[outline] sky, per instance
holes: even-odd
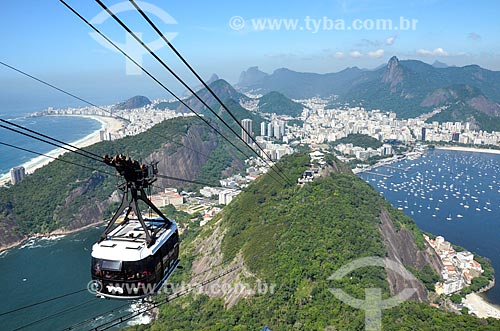
[[[500,10],[500,2],[493,0],[479,1],[459,0],[323,0],[293,1],[287,0],[255,1],[146,0],[139,3],[162,31],[168,35],[174,45],[206,80],[214,73],[235,84],[241,72],[254,65],[269,73],[283,67],[298,71],[323,73],[334,72],[353,66],[371,69],[386,63],[392,55],[402,59],[415,59],[430,63],[437,61],[459,66],[477,64],[488,69],[500,71],[500,21],[497,17]],[[0,25],[0,60],[89,100],[101,104],[112,103],[140,94],[153,98],[171,98],[144,74],[138,75],[132,64],[128,68],[124,57],[90,34],[91,29],[87,26],[57,0],[18,0],[2,2]],[[74,101],[0,65],[0,105],[21,109],[26,108],[71,105]],[[115,42],[124,45],[127,51],[170,88],[177,92],[185,90],[128,36],[93,0],[65,0]],[[196,85],[195,80],[137,12],[131,10],[127,0],[103,0],[108,6],[112,6],[133,31],[141,34],[143,41],[157,49],[156,53],[191,85]]]

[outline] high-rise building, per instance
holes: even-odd
[[[267,126],[267,137],[269,138],[273,137],[273,125],[272,123],[268,123]]]
[[[250,134],[251,135],[253,136],[252,127],[253,121],[250,119],[243,119],[241,122],[243,128],[242,129],[242,139],[248,144],[249,144],[253,141],[252,140],[249,135]],[[247,132],[249,133],[248,135]]]
[[[279,121],[280,133],[281,137],[285,136],[286,134],[286,121],[282,120]]]
[[[422,127],[422,131],[420,132],[422,132],[421,136],[421,140],[424,141],[426,140],[426,128],[424,127]]]
[[[21,166],[21,167],[12,168],[10,171],[11,181],[12,184],[15,185],[20,182],[25,178],[25,168]]]
[[[261,132],[260,133],[261,136],[265,136],[266,134],[266,124],[265,122],[261,122],[260,129]]]

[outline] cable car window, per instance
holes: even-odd
[[[102,259],[102,264],[101,268],[104,270],[113,271],[120,271],[121,269],[122,262],[121,261],[103,260]]]
[[[123,267],[125,274],[127,280],[140,280],[144,278],[144,275],[142,274],[143,270],[143,265],[142,261],[134,261],[130,262],[124,262]]]

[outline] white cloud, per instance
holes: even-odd
[[[398,36],[391,36],[389,37],[385,40],[385,44],[389,46],[393,45],[397,37]]]
[[[450,54],[442,48],[437,48],[433,50],[419,49],[415,52],[417,52],[417,54],[428,56],[426,55],[443,56],[447,56]]]
[[[371,52],[368,53],[368,56],[372,58],[378,58],[382,57],[385,53],[386,52],[382,49],[378,49],[378,50]]]
[[[336,52],[334,55],[335,58],[337,59],[341,59],[345,58],[345,53],[341,52]]]
[[[361,52],[357,51],[352,51],[351,53],[350,51],[350,56],[354,58],[359,58],[363,56],[363,54]]]

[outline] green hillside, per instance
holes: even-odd
[[[351,173],[342,164],[334,163],[331,175],[301,187],[294,185],[277,185],[267,176],[252,184],[225,209],[219,221],[215,220],[204,228],[198,238],[207,240],[219,225],[224,234],[221,244],[225,262],[241,255],[251,276],[247,273],[244,279],[251,283],[257,280],[277,286],[274,292],[241,299],[228,309],[221,298],[210,298],[203,294],[190,294],[161,307],[157,322],[150,325],[135,326],[129,330],[260,330],[267,324],[272,331],[305,330],[364,330],[365,319],[364,312],[353,308],[337,300],[330,292],[330,288],[341,288],[350,295],[363,300],[365,296],[365,288],[381,288],[383,298],[389,298],[389,286],[384,269],[371,267],[360,268],[339,281],[328,281],[329,276],[341,267],[358,258],[372,256],[385,257],[387,253],[379,226],[381,209],[387,209],[398,231],[409,230],[416,237],[419,246],[423,246],[421,233],[410,219],[392,207],[378,195],[375,190]],[[424,303],[409,302],[383,312],[383,330],[497,330],[500,326],[500,321],[478,319],[471,316],[454,314],[435,309]],[[185,268],[172,279],[174,283],[190,279],[190,264],[203,254],[191,240],[184,240],[182,258]],[[306,167],[309,160],[306,155],[295,155],[281,160],[280,165],[291,178],[297,178]],[[424,268],[418,273],[426,273],[429,268]],[[427,280],[429,275],[419,275]]]
[[[97,221],[104,215],[109,215],[112,209],[107,201],[122,179],[114,176],[115,170],[103,164],[72,153],[66,153],[59,159],[90,167],[90,169],[55,161],[41,168],[17,185],[6,188],[0,188],[0,229],[24,235],[35,233],[46,233],[64,227],[77,228],[87,224],[92,220]],[[143,160],[155,152],[154,158],[158,161],[174,165],[166,169],[160,169],[163,175],[192,179],[199,178],[217,184],[223,170],[232,165],[234,160],[243,157],[224,140],[219,138],[199,119],[192,117],[169,120],[159,124],[146,132],[114,141],[105,141],[91,146],[85,149],[98,155],[122,153],[134,159]],[[207,161],[203,155],[190,156],[194,152],[174,142],[183,142],[188,145],[195,144],[194,149],[210,156]],[[179,187],[190,187],[185,183],[176,182],[172,185]],[[184,173],[193,176],[188,177]]]
[[[278,92],[273,91],[263,96],[259,100],[258,106],[260,112],[267,113],[275,113],[278,115],[288,115],[293,117],[297,117],[301,115],[304,106],[291,100],[284,95]]]

